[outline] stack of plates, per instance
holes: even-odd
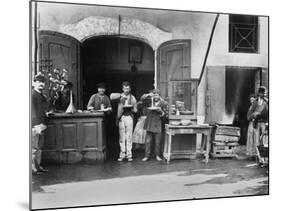
[[[169,123],[172,125],[177,125],[175,126],[180,125],[180,121],[170,121]]]
[[[158,110],[158,107],[149,107],[146,109],[153,110]]]
[[[124,105],[123,108],[132,108],[134,106],[130,105]]]
[[[187,126],[192,124],[193,123],[189,120],[182,120],[180,121],[181,125]]]

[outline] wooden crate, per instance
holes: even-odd
[[[234,136],[224,135],[220,135],[216,134],[214,140],[218,142],[236,142],[236,144],[239,140],[239,136]]]
[[[238,143],[240,136],[240,128],[236,127],[226,126],[218,126],[215,133],[214,140],[212,140],[212,143],[211,156],[215,158],[220,158],[224,157],[227,158],[231,157],[235,157],[236,155],[234,150],[237,145],[238,147]]]
[[[222,126],[218,126],[216,129],[216,135],[220,135],[235,136],[240,137],[240,128],[238,127]]]
[[[215,158],[223,157],[225,158],[232,157],[236,157],[236,153],[234,153],[234,151],[235,147],[239,144],[233,145],[219,145],[213,144],[212,149],[211,156]]]

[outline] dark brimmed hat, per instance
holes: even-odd
[[[131,82],[125,81],[122,83],[122,87],[125,86],[131,86],[130,83]]]
[[[263,86],[260,86],[258,90],[258,93],[265,94],[266,90],[267,89]]]
[[[106,89],[106,84],[104,83],[98,83],[97,86],[97,88],[102,88]]]
[[[39,74],[34,77],[34,81],[46,82],[46,79],[43,75]]]

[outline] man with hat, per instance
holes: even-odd
[[[142,99],[149,98],[151,99],[151,106],[148,110],[147,117],[144,124],[144,129],[148,132],[146,133],[145,152],[145,157],[141,160],[143,161],[147,161],[151,156],[151,143],[154,138],[155,144],[155,151],[156,159],[157,161],[161,161],[161,145],[162,123],[162,119],[165,115],[167,104],[160,96],[160,92],[159,89],[155,89],[150,93],[142,96]]]
[[[46,96],[42,93],[42,92],[45,86],[45,78],[43,75],[39,74],[35,76],[33,86],[31,98],[31,107],[32,113],[31,111],[32,121],[32,173],[37,173],[47,171],[47,170],[42,167],[41,164],[41,153],[42,155],[41,149],[43,145],[42,133],[46,128],[45,117],[49,114],[48,109],[49,111],[49,107]]]
[[[266,89],[264,86],[260,86],[262,87],[259,87],[256,101],[253,104],[253,111],[249,117],[250,120],[254,122],[253,123],[254,133],[253,134],[255,142],[256,143],[259,145],[261,144],[260,141],[260,136],[264,131],[265,133],[265,125],[267,121],[268,123],[268,101],[266,97],[265,98],[266,93]]]
[[[98,93],[92,95],[88,102],[87,109],[92,111],[97,110],[101,110],[108,113],[112,111],[111,103],[109,98],[106,94],[105,96],[106,86],[104,83],[99,83],[97,86]]]

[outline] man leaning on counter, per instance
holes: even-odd
[[[112,111],[112,108],[110,100],[108,96],[106,94],[105,96],[106,87],[105,83],[99,83],[97,86],[97,91],[99,91],[95,94],[93,94],[89,100],[87,107],[88,110],[93,111],[103,111],[109,113]]]

